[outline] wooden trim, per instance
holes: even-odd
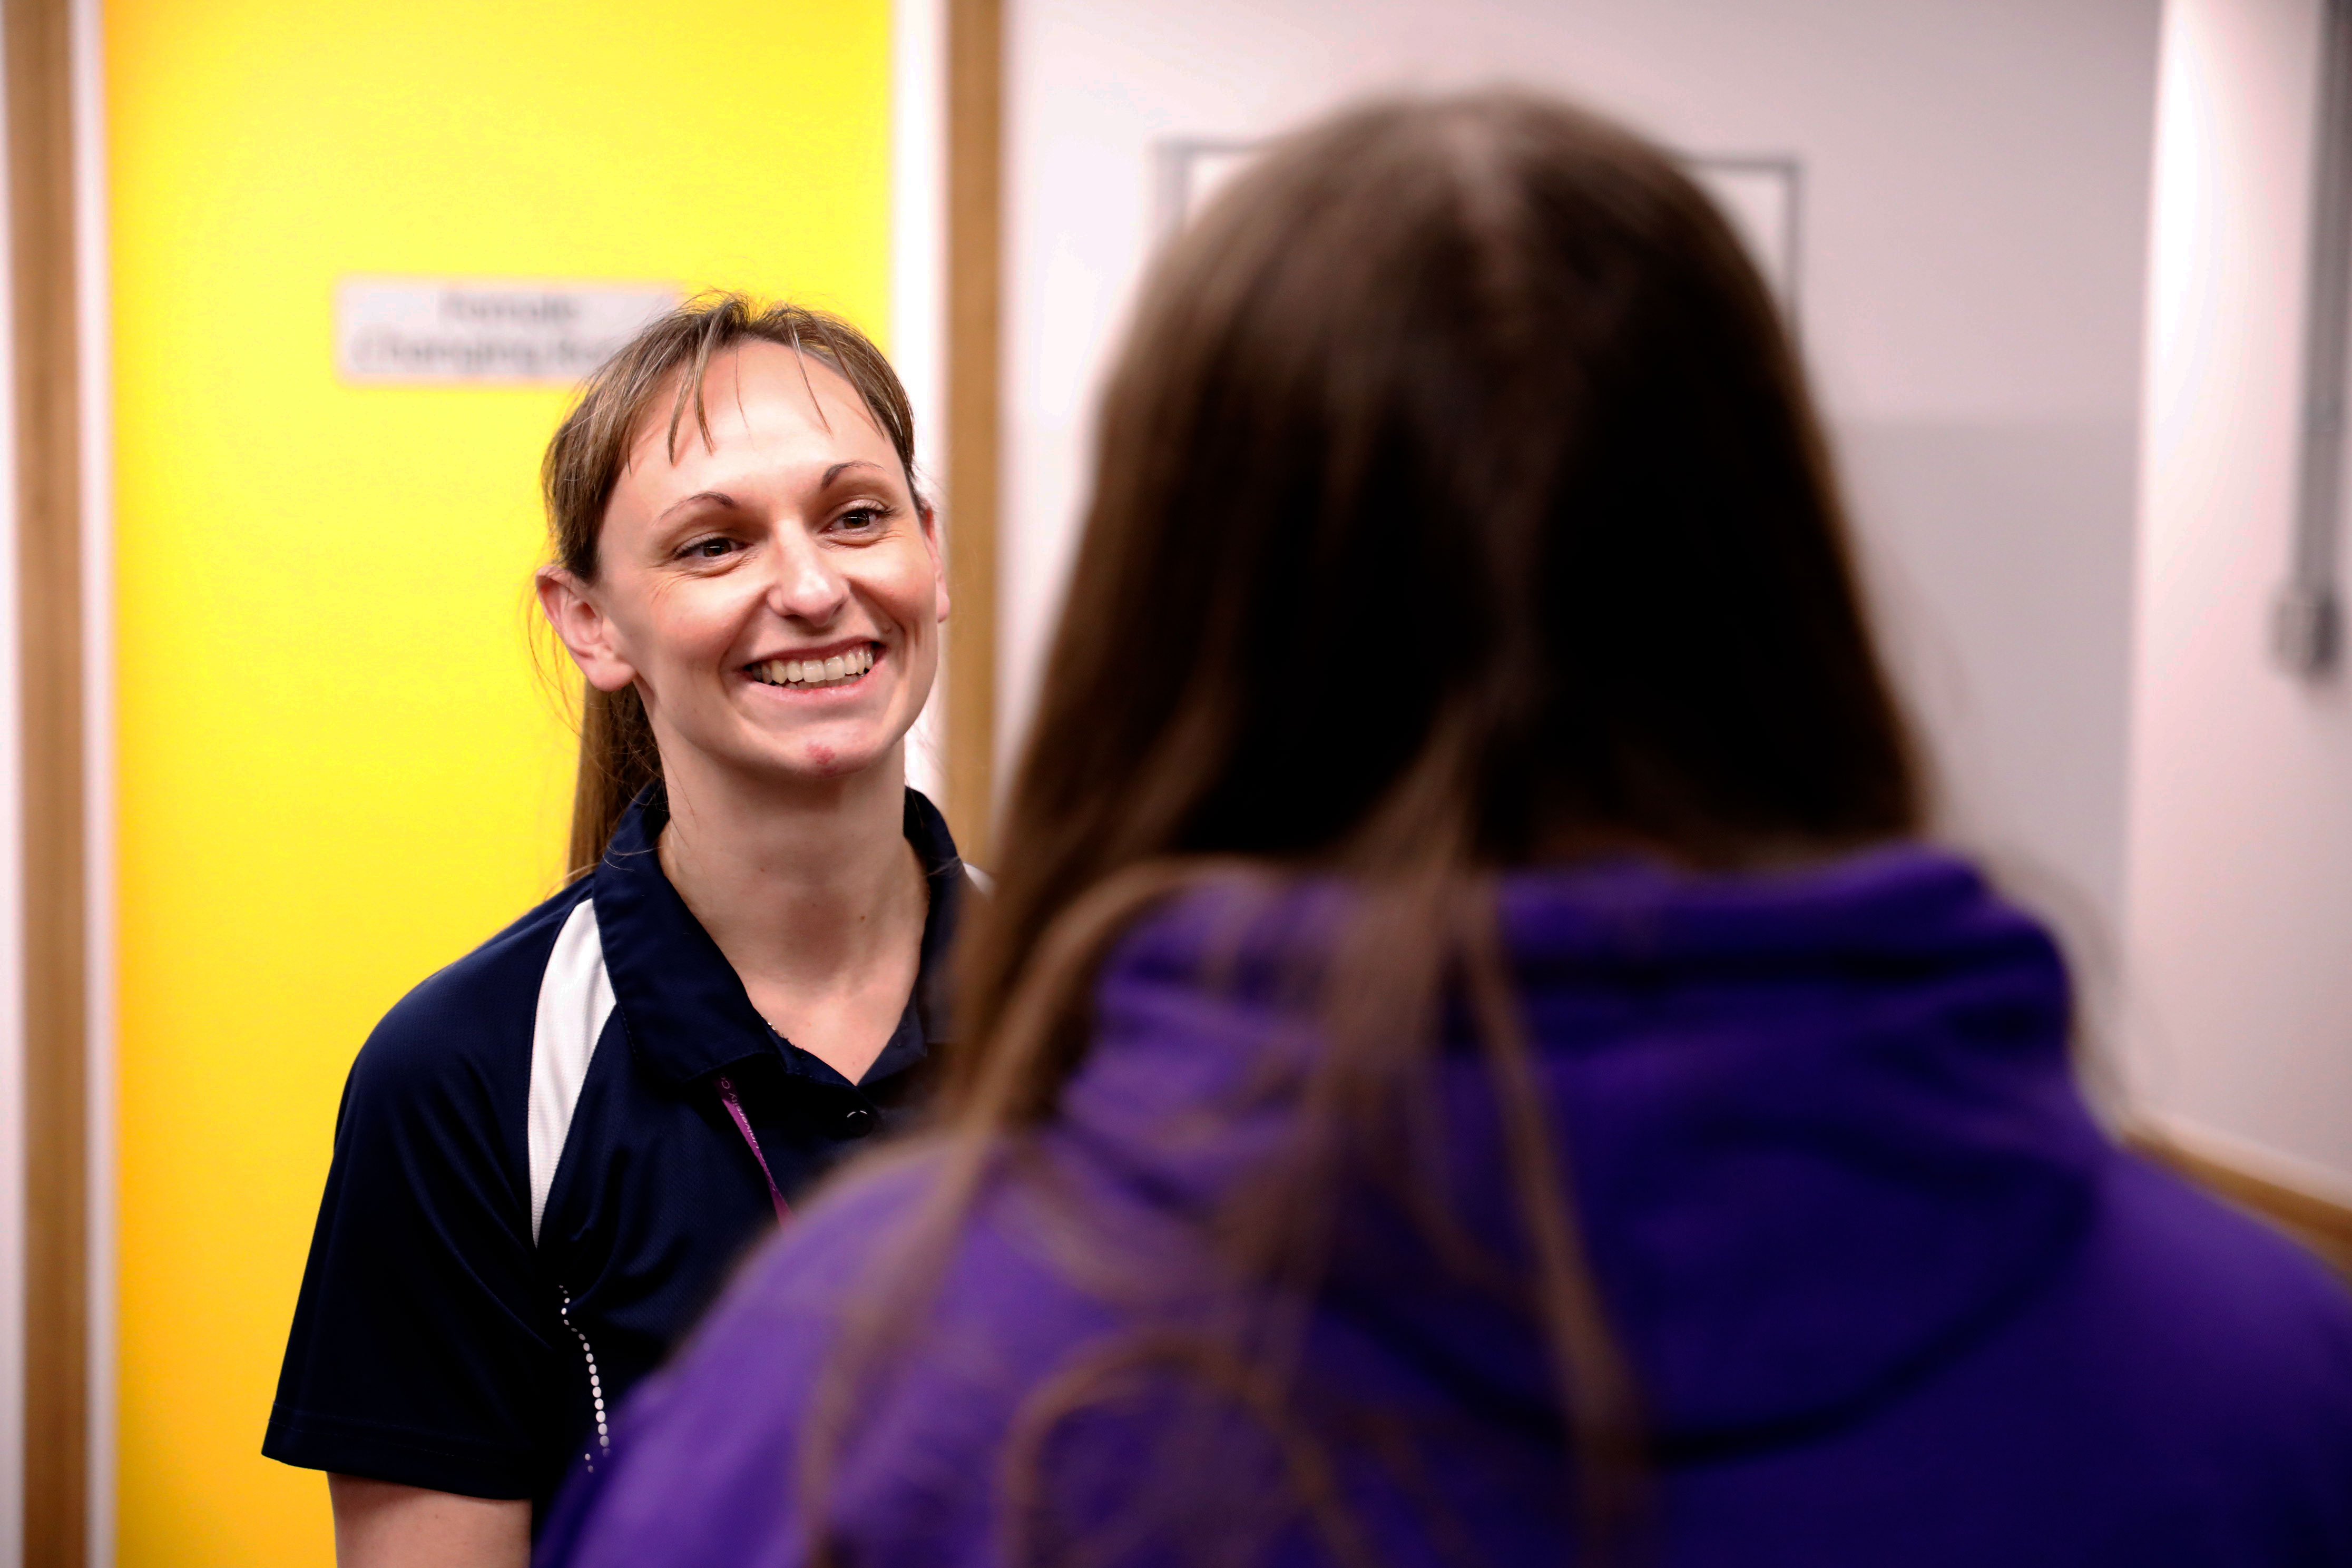
[[[997,530],[1001,476],[1000,367],[1003,259],[1003,0],[946,0],[947,111],[946,508],[951,618],[948,628],[947,814],[962,853],[986,865],[993,809],[997,668]]]
[[[23,778],[26,1198],[24,1563],[30,1568],[81,1568],[88,1556],[88,1324],[87,963],[80,494],[70,9],[67,0],[5,0],[7,167],[12,268]]]
[[[2142,1128],[2127,1132],[2124,1141],[2134,1150],[2167,1166],[2224,1200],[2278,1228],[2324,1258],[2352,1282],[2352,1207],[2260,1176],[2204,1152],[2190,1149],[2163,1132]]]

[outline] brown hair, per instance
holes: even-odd
[[[547,447],[541,476],[556,563],[584,584],[595,581],[604,517],[638,428],[667,389],[672,389],[667,441],[672,458],[688,411],[705,441],[711,437],[702,388],[710,359],[751,340],[774,342],[824,363],[849,382],[891,440],[914,494],[914,435],[910,405],[903,385],[883,354],[862,331],[836,315],[785,302],[763,306],[740,292],[710,292],[697,297],[648,325],[593,374]],[[662,772],[646,712],[634,687],[608,694],[583,683],[580,752],[568,862],[575,878],[595,866],[630,801]]]
[[[1007,1517],[1046,1513],[1048,1440],[1060,1418],[1111,1397],[1137,1367],[1212,1380],[1279,1437],[1296,1507],[1342,1561],[1367,1554],[1299,1418],[1278,1305],[1311,1300],[1344,1192],[1402,1189],[1437,1254],[1475,1272],[1422,1122],[1446,998],[1459,998],[1492,1073],[1526,1249],[1504,1287],[1546,1335],[1588,1526],[1622,1517],[1640,1472],[1639,1403],[1587,1271],[1567,1173],[1507,977],[1493,883],[1498,868],[1613,847],[1711,869],[1831,852],[1918,828],[1921,788],[1906,731],[1865,626],[1826,447],[1775,304],[1726,220],[1664,153],[1614,125],[1551,101],[1500,92],[1360,107],[1286,141],[1241,174],[1159,262],[1104,395],[1092,505],[1032,733],[1004,816],[996,896],[973,920],[962,957],[961,1053],[946,1085],[943,1174],[883,1277],[882,1302],[822,1392],[803,1476],[821,1547],[826,1476],[883,1339],[912,1321],[925,1270],[978,1194],[1053,1110],[1088,1048],[1091,981],[1102,952],[1142,907],[1227,868],[1341,873],[1353,913],[1318,984],[1323,1043],[1301,1072],[1289,1144],[1204,1226],[1214,1265],[1188,1287],[1240,1301],[1219,1332],[1179,1334],[1149,1315],[1128,1349],[1047,1384],[1016,1421]],[[1221,1516],[1190,1461],[1160,1466],[1171,1516]]]

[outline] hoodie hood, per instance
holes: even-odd
[[[2082,1235],[2105,1142],[2083,1108],[2065,1056],[2070,998],[2051,938],[1951,856],[1904,846],[1802,871],[1705,878],[1636,861],[1514,873],[1501,884],[1504,935],[1591,1265],[1657,1441],[1687,1453],[1735,1447],[1842,1417],[1931,1370],[2031,1290]],[[1295,1004],[1347,908],[1345,889],[1328,881],[1278,889],[1206,887],[1154,911],[1129,933],[1103,967],[1094,1052],[1066,1094],[1062,1124],[1072,1150],[1147,1203],[1202,1210],[1282,1146],[1291,1120],[1283,1064],[1316,1048],[1313,1019]],[[1526,1310],[1439,1260],[1392,1194],[1369,1179],[1346,1191],[1323,1310],[1353,1348],[1502,1422],[1551,1424],[1554,1384],[1543,1342]],[[1526,1252],[1490,1081],[1474,1045],[1456,1038],[1439,1059],[1435,1105],[1444,1156],[1425,1180],[1482,1249],[1517,1263]]]

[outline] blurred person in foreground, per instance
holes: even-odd
[[[965,1030],[936,1135],[844,1181],[750,1270],[678,1363],[649,1383],[550,1526],[547,1564],[994,1563],[2352,1564],[2352,1300],[2309,1258],[2112,1145],[2070,1078],[2068,980],[2049,934],[1923,835],[1920,770],[1864,621],[1822,437],[1773,303],[1725,221],[1664,153],[1611,124],[1528,97],[1487,95],[1361,108],[1288,140],[1237,181],[1161,261],[1107,393],[1090,521],[1006,825],[1001,889],[963,953]]]

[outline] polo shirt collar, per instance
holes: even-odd
[[[779,1039],[750,1001],[736,973],[661,869],[656,846],[668,813],[657,782],[633,800],[593,873],[592,891],[606,967],[633,1053],[656,1076],[683,1085],[752,1058],[778,1054]],[[920,1061],[948,1033],[947,973],[962,889],[962,866],[942,817],[929,800],[910,787],[906,794],[905,832],[926,874],[929,898],[914,994],[890,1042],[865,1077],[874,1082]]]

